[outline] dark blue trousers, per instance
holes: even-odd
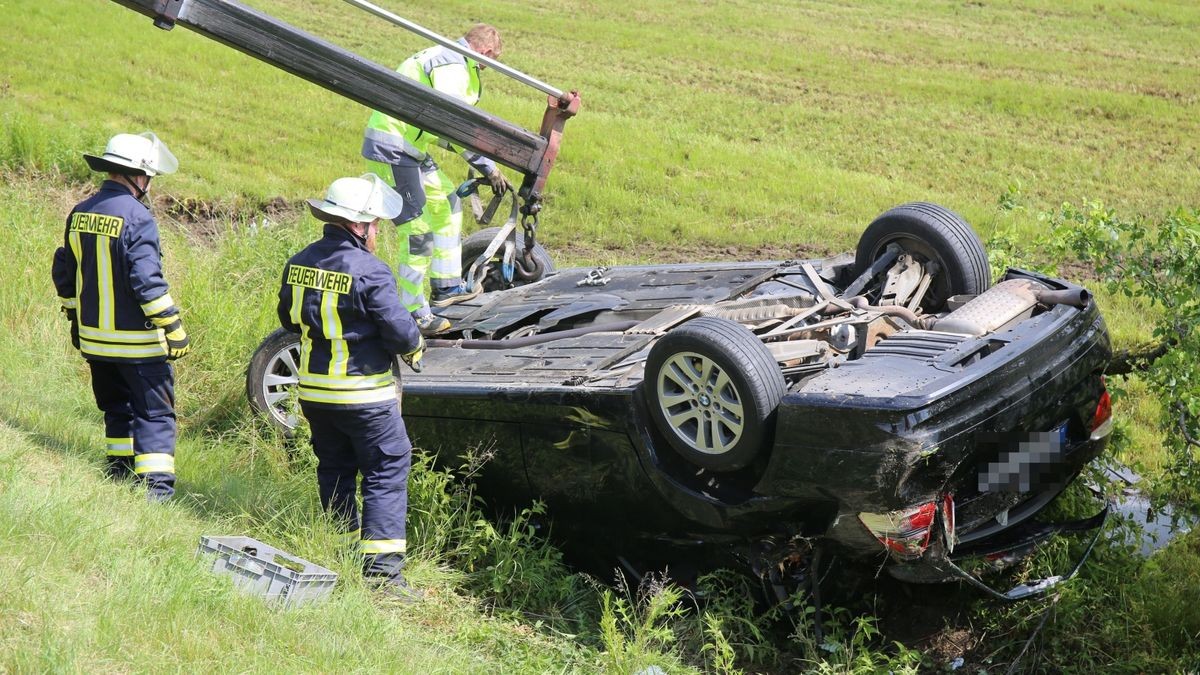
[[[368,576],[391,577],[398,575],[403,565],[406,548],[407,481],[411,463],[411,445],[396,403],[364,409],[317,405],[301,401],[302,410],[310,425],[313,450],[318,460],[317,479],[322,505],[339,519],[348,533],[359,531],[359,549],[364,557],[364,574]],[[361,473],[362,508],[361,525],[356,500],[356,484]]]
[[[97,407],[104,413],[107,453],[107,472],[115,478],[135,476],[147,484],[151,499],[168,500],[174,493],[175,476],[174,461],[176,438],[176,417],[174,409],[174,373],[171,365],[166,362],[131,364],[97,361],[88,361],[91,370],[93,391]]]

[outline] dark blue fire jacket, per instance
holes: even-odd
[[[301,361],[299,365],[299,399],[311,405],[345,408],[367,408],[395,403],[396,393],[392,369],[395,355],[412,353],[420,344],[420,331],[398,296],[395,279],[388,265],[367,250],[363,242],[340,226],[325,224],[323,237],[292,257],[284,269],[277,310],[282,327],[301,334]]]
[[[176,316],[178,312],[162,273],[158,228],[153,217],[145,205],[133,197],[129,189],[114,181],[105,181],[97,193],[75,207],[67,219],[63,246],[56,251],[51,273],[63,308],[77,311],[81,353],[90,360],[136,363],[164,361],[168,353],[163,331],[150,320]]]

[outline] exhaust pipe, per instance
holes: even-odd
[[[1031,290],[1039,303],[1050,306],[1057,305],[1066,305],[1081,308],[1087,307],[1091,301],[1091,293],[1084,288],[1077,288],[1062,290],[1043,290],[1033,285]]]

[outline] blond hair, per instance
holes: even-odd
[[[488,48],[492,48],[494,52],[498,57],[502,49],[502,40],[499,32],[495,27],[488,24],[476,24],[469,29],[464,38],[473,49],[478,52]]]

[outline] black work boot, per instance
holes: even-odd
[[[147,490],[146,497],[148,502],[153,503],[163,503],[171,500],[175,492],[175,475],[163,473],[144,474],[141,478],[145,482]]]
[[[106,458],[105,474],[111,479],[116,480],[122,480],[129,479],[134,477],[133,466],[133,457],[129,456],[113,456],[111,455]]]
[[[404,578],[401,571],[405,562],[405,554],[392,552],[388,553],[365,555],[363,563],[363,572],[366,583],[386,596],[400,601],[406,604],[421,600],[424,596],[423,592],[410,586]]]
[[[402,575],[398,573],[390,577],[367,577],[367,581],[386,598],[394,599],[404,604],[410,604],[418,602],[424,599],[424,592],[409,585]]]

